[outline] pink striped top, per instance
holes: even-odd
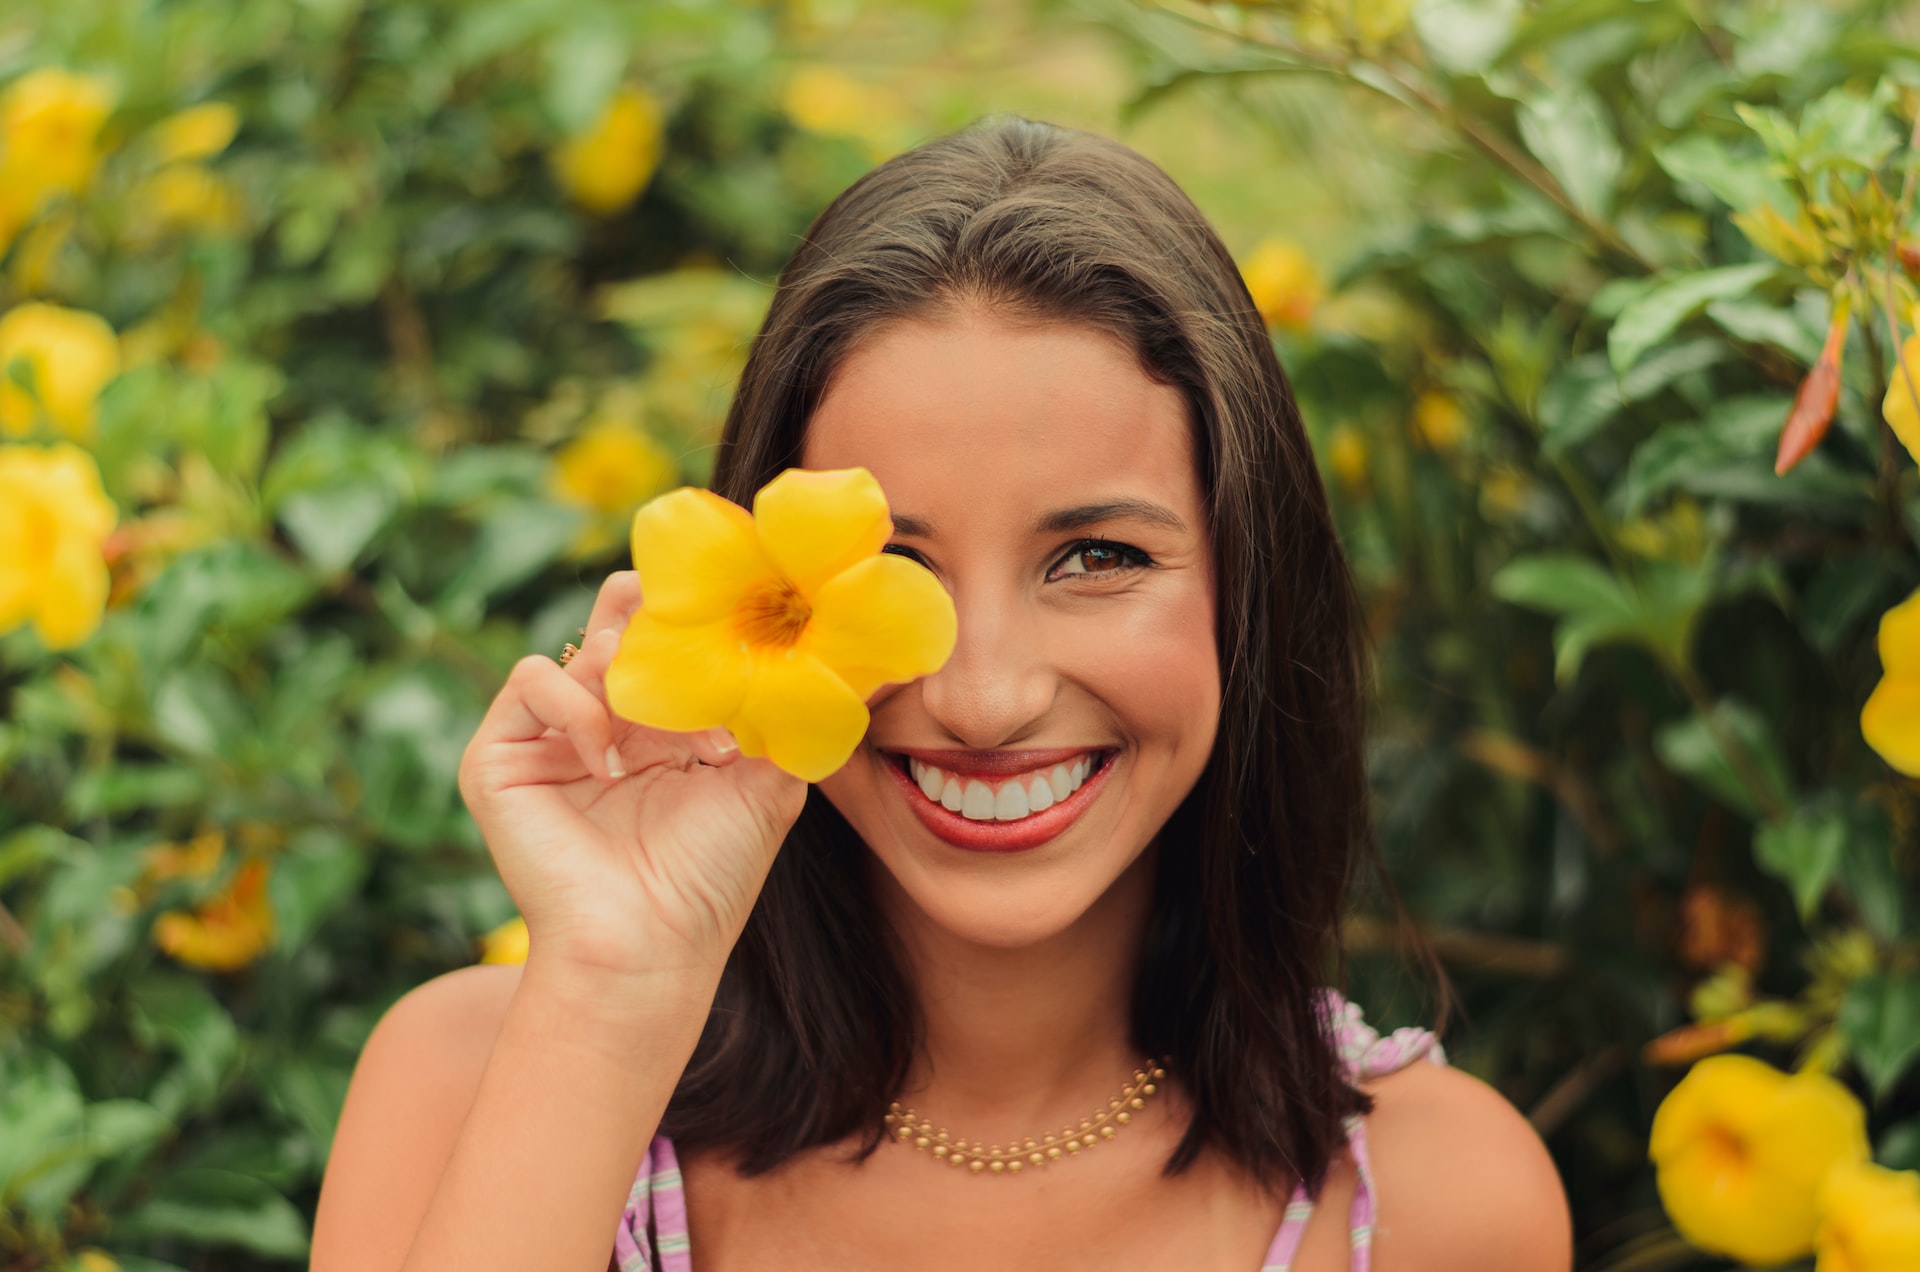
[[[619,1272],[692,1272],[687,1216],[681,1173],[670,1139],[656,1136],[641,1163],[615,1237],[613,1266]],[[1350,1082],[1382,1077],[1422,1057],[1435,1064],[1446,1064],[1444,1049],[1431,1031],[1405,1027],[1383,1037],[1365,1023],[1360,1008],[1332,989],[1323,989],[1322,1000],[1339,1057]],[[1356,1187],[1349,1213],[1351,1272],[1369,1272],[1377,1206],[1363,1119],[1355,1114],[1345,1121],[1349,1149],[1357,1173]],[[1302,1185],[1296,1187],[1259,1272],[1289,1272],[1315,1205]]]

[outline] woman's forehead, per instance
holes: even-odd
[[[1202,499],[1185,399],[1180,390],[1147,378],[1128,349],[1104,331],[1067,325],[1014,325],[977,314],[945,322],[896,324],[871,335],[847,357],[808,424],[801,464],[816,469],[864,466],[875,474],[897,512],[929,519],[1017,514],[1024,523],[1034,510],[1138,498],[1169,507],[1188,525],[1198,526]]]

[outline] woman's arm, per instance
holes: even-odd
[[[583,984],[557,982],[529,966],[467,968],[430,981],[401,999],[381,1020],[356,1067],[321,1193],[310,1265],[314,1272],[414,1272],[552,1269],[603,1272],[632,1179],[700,1031],[713,987],[662,983],[652,1001],[610,1001]]]

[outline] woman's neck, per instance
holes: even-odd
[[[1155,849],[1150,846],[1075,924],[1045,941],[1013,950],[971,943],[932,923],[880,869],[878,885],[883,907],[899,933],[906,974],[916,993],[925,1027],[924,1045],[915,1059],[900,1101],[960,1136],[993,1141],[1040,1134],[1087,1115],[1122,1087],[1142,1060],[1130,1040],[1131,1001],[1152,901]]]

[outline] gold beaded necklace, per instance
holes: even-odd
[[[1115,1137],[1118,1127],[1130,1123],[1134,1113],[1144,1109],[1146,1098],[1155,1094],[1166,1075],[1158,1061],[1150,1061],[1142,1068],[1134,1071],[1132,1080],[1119,1096],[1109,1098],[1106,1107],[1079,1121],[1077,1130],[1071,1125],[1041,1139],[1025,1138],[1020,1144],[992,1145],[952,1138],[945,1127],[938,1127],[896,1101],[891,1104],[884,1120],[895,1140],[932,1153],[933,1158],[955,1167],[965,1165],[972,1173],[1019,1174],[1029,1166],[1042,1168]]]

